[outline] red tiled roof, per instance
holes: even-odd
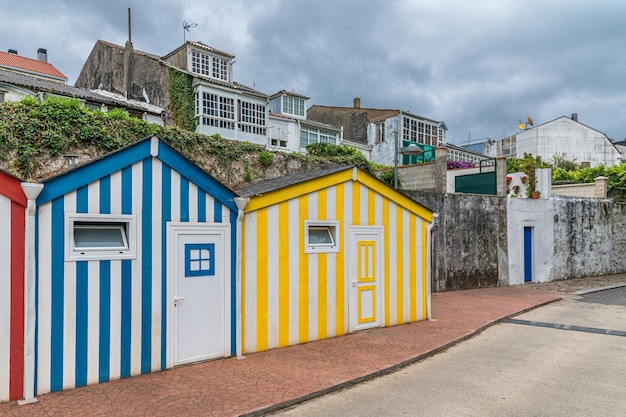
[[[37,60],[24,57],[11,53],[0,51],[0,67],[10,68],[14,68],[32,72],[64,80],[68,80],[66,76],[58,70],[51,64]]]

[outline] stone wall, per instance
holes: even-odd
[[[440,215],[436,219],[432,237],[433,241],[431,263],[432,291],[444,291],[497,286],[507,283],[502,281],[508,276],[507,220],[506,199],[502,197],[481,195],[443,194],[418,191],[405,191],[406,195]]]
[[[554,196],[554,269],[551,280],[556,280],[590,276],[626,273],[626,206],[607,199],[600,199],[565,197]]]

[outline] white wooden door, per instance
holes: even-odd
[[[352,226],[350,230],[349,248],[350,300],[349,317],[350,331],[356,331],[381,326],[383,322],[381,315],[381,290],[383,258],[382,235],[382,227],[362,227]]]
[[[215,358],[229,356],[229,347],[230,319],[228,278],[230,274],[230,252],[229,225],[212,226],[200,223],[188,224],[170,225],[172,273],[169,297],[172,320],[167,321],[173,326],[170,333],[172,353],[171,364],[177,365]]]

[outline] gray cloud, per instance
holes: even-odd
[[[530,116],[539,124],[564,115],[579,113],[579,121],[621,141],[626,135],[626,58],[624,54],[626,3],[616,0],[567,2],[552,0],[518,2],[513,0],[439,1],[396,0],[392,1],[334,0],[302,1],[284,0],[144,1],[31,0],[19,3],[0,0],[4,23],[0,28],[0,49],[17,48],[21,55],[34,58],[38,47],[48,48],[49,61],[67,75],[72,84],[97,39],[123,45],[127,38],[127,7],[132,8],[132,38],[135,49],[163,55],[183,44],[182,20],[198,25],[185,35],[236,55],[235,80],[269,94],[285,88],[311,97],[309,104],[350,106],[354,96],[360,96],[364,107],[394,108],[445,121],[450,130],[448,140],[458,143],[470,138],[490,137],[495,139],[516,132],[517,120]]]

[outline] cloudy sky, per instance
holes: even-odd
[[[122,46],[128,38],[127,9],[132,9],[132,41],[135,49],[163,56],[183,44],[183,21],[198,25],[186,33],[186,40],[196,40],[235,55],[234,80],[270,95],[284,88],[311,97],[307,105],[351,106],[353,97],[360,97],[362,107],[398,109],[446,122],[449,142],[456,143],[487,137],[497,139],[516,132],[519,119],[533,118],[535,125],[578,112],[578,120],[617,141],[626,138],[626,3],[622,0],[302,0],[21,0],[0,0],[0,50],[17,49],[20,55],[35,59],[38,47],[48,50],[48,60],[67,76],[72,86],[98,38]]]

